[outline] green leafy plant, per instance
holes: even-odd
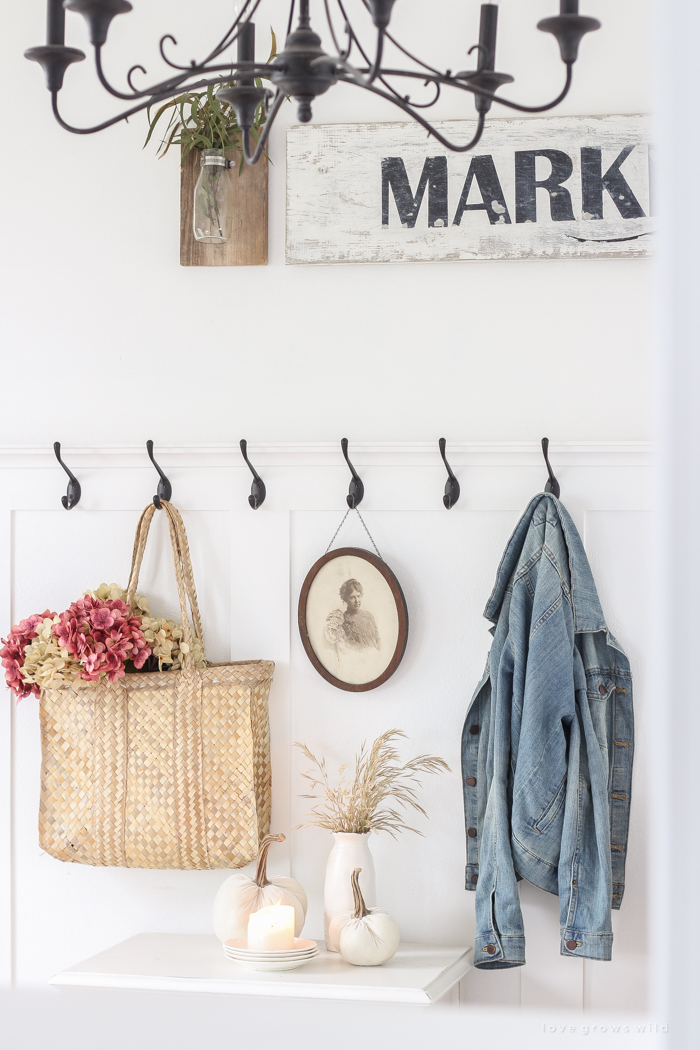
[[[241,154],[241,167],[243,163],[243,148],[241,131],[237,123],[235,111],[230,104],[217,99],[215,91],[235,83],[235,80],[224,83],[208,86],[206,90],[195,92],[187,92],[165,103],[151,117],[151,108],[147,110],[149,129],[144,145],[148,145],[161,118],[168,116],[168,122],[157,151],[159,158],[165,156],[172,145],[182,145],[181,165],[183,169],[192,150],[219,149],[224,151],[235,150]],[[251,136],[256,143],[260,129],[266,121],[265,106],[261,103],[257,108]],[[268,63],[277,55],[277,44],[274,32],[271,27],[271,48]],[[262,87],[262,80],[256,77],[256,86]]]

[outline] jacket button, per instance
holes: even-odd
[[[470,838],[473,838],[477,836],[477,832],[476,828],[472,827],[469,827],[467,833]]]
[[[605,686],[602,682],[600,682],[599,687],[599,692],[603,695],[607,694],[607,690]]]
[[[577,947],[577,943],[575,939],[570,939],[565,944],[566,948],[570,951],[574,951]]]
[[[476,874],[472,874],[470,880],[473,885],[476,885],[478,881],[478,875]]]
[[[476,779],[473,777],[466,777],[466,785],[472,787],[476,785]]]
[[[495,954],[496,950],[496,946],[492,943],[486,946],[486,952],[490,955],[491,955]]]
[[[469,730],[470,734],[475,735],[479,734],[479,726],[477,725],[470,725]]]

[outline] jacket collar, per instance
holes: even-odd
[[[507,546],[500,564],[495,585],[483,615],[493,623],[497,623],[506,593],[519,567],[527,535],[535,519],[541,523],[543,512],[548,519],[560,524],[567,546],[575,633],[586,633],[607,630],[606,624],[587,557],[580,537],[571,517],[561,502],[550,493],[540,493],[532,499],[516,527]]]

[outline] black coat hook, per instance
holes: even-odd
[[[558,499],[560,496],[560,486],[554,474],[548,457],[549,439],[546,437],[542,439],[541,444],[543,454],[547,468],[549,477],[544,489],[545,493],[551,493]]]
[[[348,439],[344,437],[341,441],[341,448],[344,456],[352,475],[352,479],[349,488],[348,496],[346,498],[347,504],[350,509],[356,509],[362,501],[364,497],[364,486],[362,481],[350,460],[348,454]]]
[[[158,509],[161,509],[161,499],[170,502],[172,498],[172,486],[168,479],[154,458],[153,447],[153,440],[148,440],[146,444],[148,454],[150,459],[159,475],[159,480],[157,488],[157,494],[153,498],[153,502]]]
[[[460,485],[449,464],[446,458],[446,439],[442,437],[439,441],[440,453],[448,474],[448,479],[445,485],[443,500],[445,508],[449,510],[456,504],[460,497]]]
[[[257,510],[264,503],[266,496],[266,488],[264,482],[255,469],[249,459],[247,452],[247,441],[241,438],[240,443],[241,453],[251,472],[254,479],[251,486],[251,492],[248,501],[252,509]]]
[[[67,494],[61,498],[62,505],[67,510],[73,509],[78,503],[81,497],[81,487],[79,482],[63,461],[61,457],[61,447],[60,442],[56,441],[53,446],[56,457],[58,461],[70,479],[67,488]]]

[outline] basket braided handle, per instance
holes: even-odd
[[[186,530],[178,510],[165,500],[161,500],[161,505],[167,515],[182,620],[183,640],[189,647],[189,652],[183,654],[182,665],[185,671],[194,671],[194,646],[187,604],[188,598],[196,635],[204,647],[203,634]],[[133,603],[148,535],[156,508],[152,502],[144,511],[137,526],[129,582],[127,592],[127,604]]]

